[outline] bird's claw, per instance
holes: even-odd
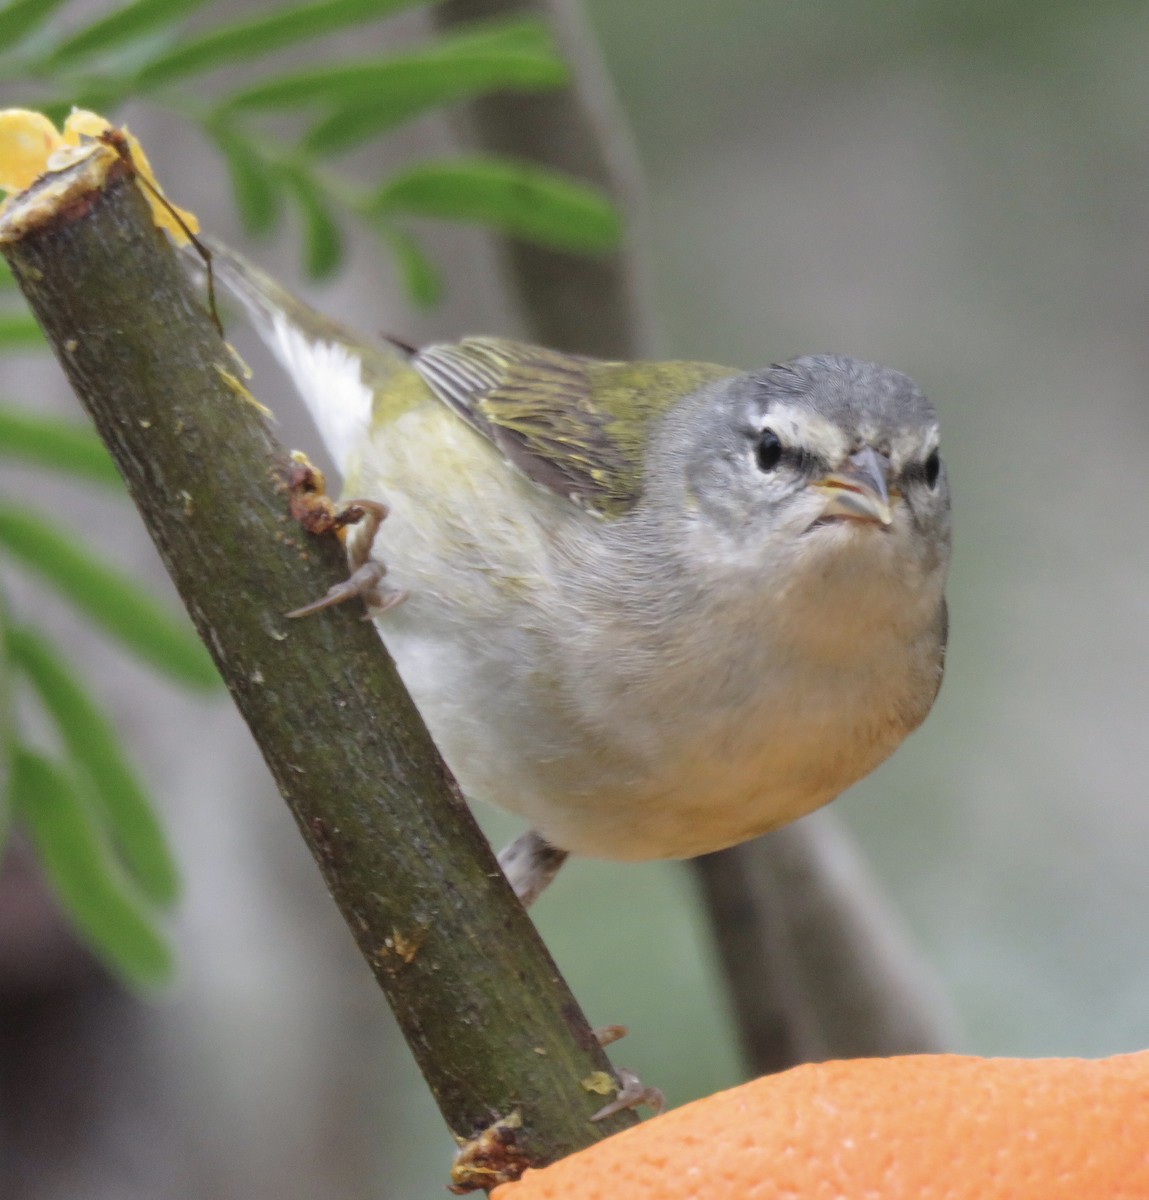
[[[601,1108],[591,1116],[590,1120],[596,1122],[603,1120],[619,1112],[645,1105],[652,1108],[656,1116],[662,1112],[665,1105],[665,1097],[660,1089],[653,1087],[645,1087],[635,1072],[627,1068],[619,1068],[616,1072],[619,1083],[619,1090],[615,1099]]]
[[[329,507],[323,529],[312,528],[297,511],[296,491],[305,486],[311,510],[316,508],[315,492],[324,500],[322,476],[306,463],[308,474],[293,493],[293,513],[313,532],[337,531],[341,533],[348,526],[357,525],[356,536],[349,549],[351,573],[347,579],[332,586],[322,598],[286,613],[287,618],[304,617],[359,596],[376,615],[394,607],[408,597],[405,591],[384,586],[382,581],[388,570],[383,563],[370,557],[375,538],[389,510],[380,502],[362,499],[348,501],[336,510]]]
[[[595,1112],[589,1120],[597,1122],[622,1111],[644,1105],[651,1107],[658,1116],[665,1106],[665,1096],[659,1088],[645,1087],[636,1073],[628,1068],[618,1068],[615,1073],[619,1083],[619,1089],[615,1099]],[[614,1024],[595,1028],[593,1033],[598,1044],[603,1047],[610,1045],[628,1035],[628,1028],[623,1025]]]
[[[406,598],[407,593],[398,589],[381,586],[381,581],[386,573],[385,565],[375,560],[368,560],[354,570],[347,579],[331,586],[323,597],[286,614],[287,618],[300,618],[344,602],[359,595],[374,612],[382,612],[394,607]]]

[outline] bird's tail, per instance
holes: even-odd
[[[371,419],[374,395],[390,376],[405,369],[405,355],[399,348],[378,344],[313,309],[240,254],[214,239],[202,238],[210,251],[214,276],[243,307],[253,327],[293,381],[305,403],[336,466],[346,476],[358,448],[363,445]]]

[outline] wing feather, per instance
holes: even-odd
[[[603,362],[498,338],[470,338],[457,343],[431,345],[415,353],[410,363],[437,396],[493,444],[529,478],[602,517],[615,517],[631,509],[641,494],[643,456],[651,423],[675,400],[705,381],[733,372],[704,364],[668,363],[631,364]]]

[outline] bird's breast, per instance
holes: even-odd
[[[638,647],[562,636],[546,616],[531,619],[522,604],[509,604],[501,620],[482,616],[449,627],[438,617],[400,608],[386,617],[385,638],[433,734],[466,793],[519,813],[556,845],[574,852],[620,860],[687,857],[729,846],[788,822],[831,800],[885,759],[923,718],[938,687],[940,645],[928,636],[910,648],[899,642],[828,662],[788,658],[766,638],[721,654],[703,638],[697,656],[681,645],[647,657]]]
[[[434,738],[467,795],[519,813],[561,849],[612,859],[687,857],[745,840],[828,802],[883,760],[926,714],[940,679],[940,594],[907,605],[884,574],[854,573],[845,580],[811,575],[807,597],[751,577],[744,587],[692,589],[635,541],[612,543],[611,528],[534,488],[459,423],[444,430],[434,409],[403,418],[434,425],[438,454],[459,458],[432,497],[420,483],[425,463],[405,449],[410,438],[376,457],[387,469],[363,482],[392,505],[375,550],[409,600],[379,618],[380,630]]]
[[[882,762],[923,718],[936,691],[937,659],[927,648],[915,664],[839,663],[836,667],[772,668],[756,692],[740,683],[737,702],[716,705],[710,698],[719,682],[705,669],[681,674],[673,691],[640,711],[638,694],[630,712],[606,709],[576,756],[556,762],[551,788],[541,789],[529,818],[560,845],[582,853],[619,859],[692,856],[732,845],[795,819],[830,801]],[[617,764],[608,778],[588,772],[579,763],[597,758]]]

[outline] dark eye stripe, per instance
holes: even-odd
[[[925,460],[908,463],[902,468],[901,477],[907,480],[919,480],[925,483],[931,490],[935,488],[940,477],[941,463],[939,451],[935,448]]]

